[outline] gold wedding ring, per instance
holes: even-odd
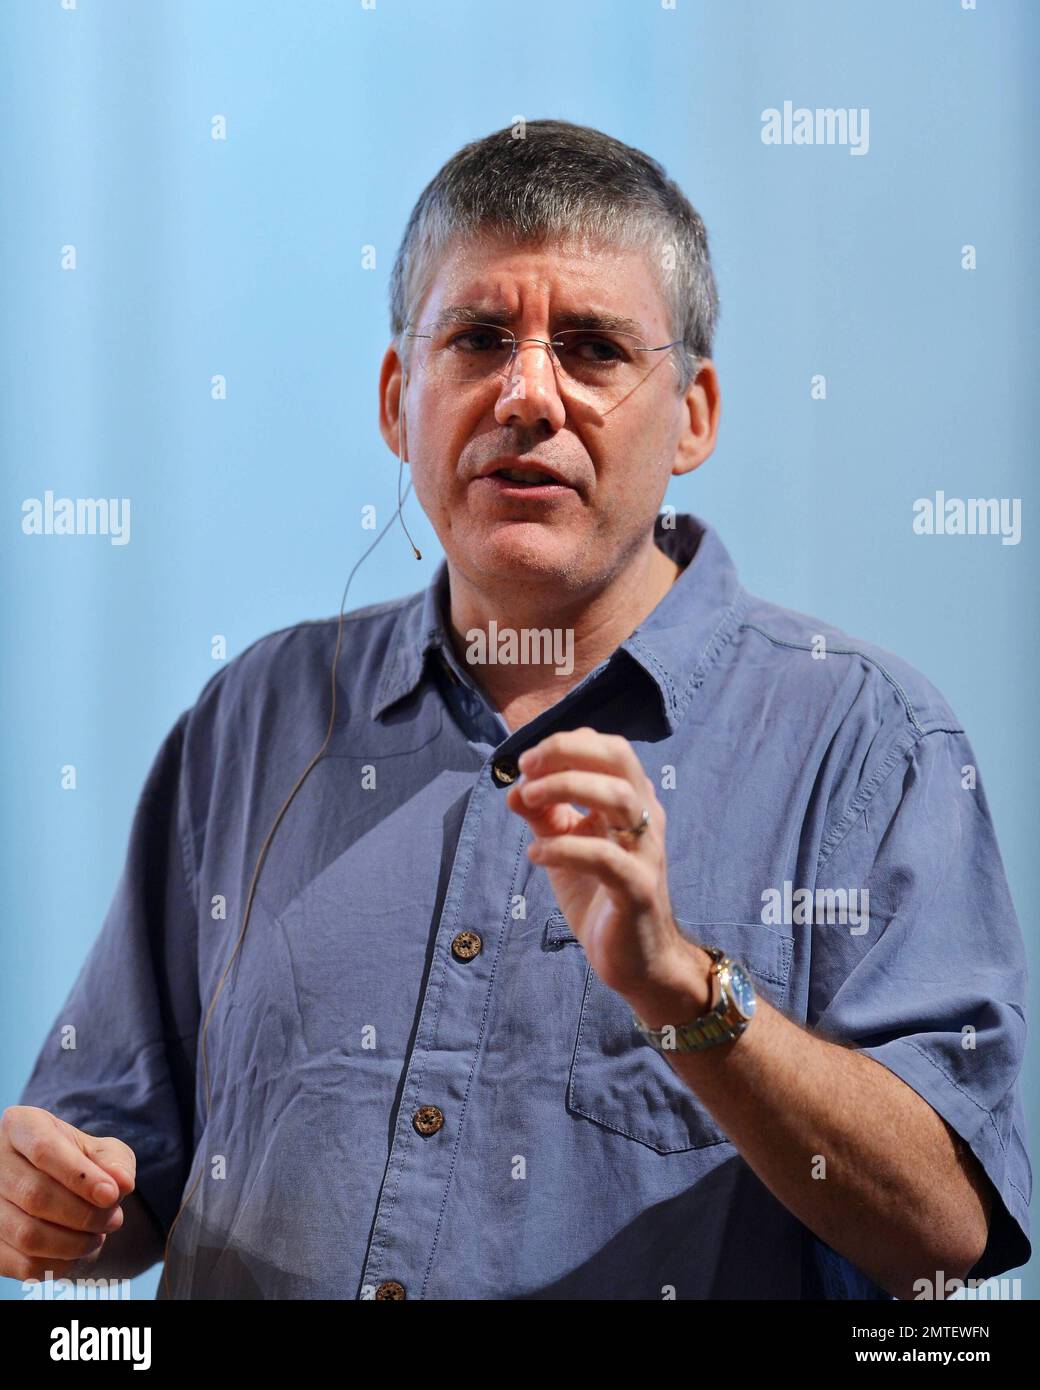
[[[648,809],[644,805],[639,823],[632,827],[614,831],[618,835],[625,835],[637,837],[642,836],[646,831],[649,825],[650,814]]]

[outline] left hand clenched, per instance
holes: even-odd
[[[601,981],[629,999],[648,997],[690,977],[690,944],[675,925],[668,892],[665,841],[666,814],[628,739],[585,727],[553,734],[525,751],[518,760],[522,776],[507,792],[507,805],[526,820],[535,838],[527,850],[531,861],[545,867],[558,904]],[[649,824],[641,836],[618,834],[640,823],[644,806],[649,812]],[[583,814],[571,802],[589,809]]]

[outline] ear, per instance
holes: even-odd
[[[684,393],[685,410],[682,429],[676,448],[676,455],[671,472],[675,477],[691,472],[707,459],[714,450],[721,416],[721,395],[716,370],[710,359],[702,359],[696,374]]]
[[[398,429],[399,408],[403,381],[403,367],[395,347],[392,342],[384,356],[381,367],[379,381],[379,427],[384,440],[395,457],[401,457],[401,442]],[[403,432],[407,437],[407,428]]]

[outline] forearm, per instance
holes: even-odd
[[[921,1096],[873,1058],[802,1029],[760,998],[754,1018],[741,1038],[700,1053],[665,1052],[671,1065],[707,1108],[763,1183],[813,1232],[894,1296],[912,1299],[915,1278],[935,1278],[937,1269],[961,1278],[982,1254],[988,1229],[989,1187],[973,1156]],[[692,1001],[701,1013],[707,1008],[709,956],[691,947],[688,980],[632,1004],[650,1026],[689,1021]]]

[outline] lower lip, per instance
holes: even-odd
[[[572,493],[576,490],[568,485],[558,483],[536,484],[520,484],[496,475],[491,475],[474,480],[479,483],[489,487],[495,494],[510,498],[526,498],[532,500],[555,500]]]

